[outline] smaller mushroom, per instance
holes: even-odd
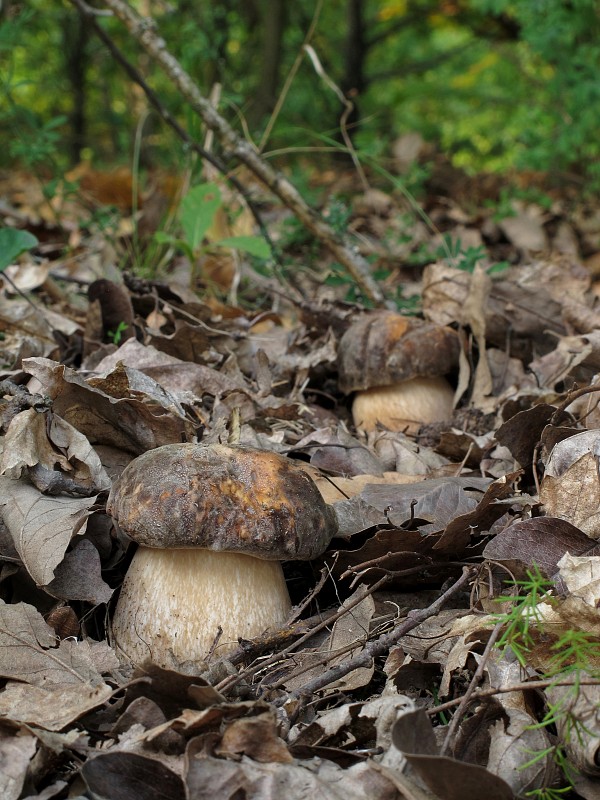
[[[353,420],[357,428],[367,431],[375,430],[379,426],[394,431],[416,432],[423,424],[446,421],[452,417],[454,392],[446,377],[458,364],[459,344],[456,332],[450,328],[428,323],[392,312],[382,311],[366,315],[348,328],[339,343],[339,386],[344,393],[355,392],[352,405]]]
[[[249,639],[283,624],[292,609],[280,561],[293,559],[310,560],[323,552],[337,531],[336,513],[323,500],[313,480],[299,467],[282,455],[241,446],[173,444],[150,450],[132,461],[114,483],[106,507],[121,530],[139,544],[124,581],[112,623],[113,638],[118,648],[135,664],[149,659],[160,666],[196,674],[212,652],[219,658],[237,647],[239,638]]]

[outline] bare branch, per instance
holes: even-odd
[[[288,207],[315,237],[323,243],[352,276],[360,288],[369,299],[378,305],[385,305],[383,293],[372,276],[368,262],[360,256],[358,249],[346,235],[336,233],[319,214],[306,203],[293,184],[262,158],[251,144],[239,136],[229,124],[202,94],[190,76],[167,49],[164,40],[158,35],[154,19],[142,17],[123,0],[105,0],[105,3],[126,27],[131,35],[145,50],[169,78],[193,110],[216,135],[227,154],[242,163],[274,194]]]
[[[463,571],[459,579],[433,603],[429,607],[410,611],[405,620],[398,625],[392,632],[382,635],[377,639],[368,643],[360,653],[327,670],[300,688],[276,703],[280,705],[286,702],[290,696],[297,697],[311,695],[315,692],[336,681],[358,668],[370,666],[373,658],[383,655],[407,633],[432,616],[436,615],[450,599],[460,591],[468,582],[474,573],[475,567],[466,567]]]

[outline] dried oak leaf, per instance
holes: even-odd
[[[85,516],[94,500],[90,498],[79,499],[67,497],[45,497],[34,487],[23,481],[16,481],[0,476],[0,495],[2,502],[0,509],[4,522],[10,533],[16,549],[25,567],[38,586],[45,586],[51,582],[55,575],[54,571],[63,559],[66,550],[74,535],[85,531],[86,525]]]
[[[33,606],[23,603],[9,605],[0,601],[0,676],[10,679],[0,694],[0,716],[58,732],[89,711],[105,702],[113,691],[103,680],[102,673],[118,667],[118,660],[106,642],[70,641],[58,642],[56,635]]]
[[[62,492],[82,496],[90,496],[110,488],[111,482],[101,463],[99,456],[91,446],[87,438],[71,425],[55,414],[47,411],[40,413],[34,409],[29,409],[18,414],[12,419],[5,436],[0,473],[14,479],[19,479],[25,469],[32,482],[42,492],[54,495]]]
[[[23,359],[23,369],[39,381],[48,395],[53,399],[53,410],[86,436],[91,442],[113,446],[138,454],[168,443],[184,441],[193,435],[193,426],[187,419],[178,401],[155,382],[137,370],[120,365],[105,378],[90,378],[86,380],[74,370],[47,359],[39,358]]]
[[[425,711],[420,709],[399,717],[394,726],[392,736],[394,746],[401,751],[412,768],[425,785],[438,797],[448,800],[480,800],[484,797],[488,800],[513,800],[514,796],[511,788],[504,780],[496,776],[480,765],[458,761],[451,758],[439,755],[434,733]]]

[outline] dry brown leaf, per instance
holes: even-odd
[[[114,591],[103,580],[101,576],[101,560],[97,549],[90,541],[83,539],[75,544],[72,550],[66,554],[63,560],[55,569],[55,577],[45,588],[48,593],[54,597],[67,600],[84,600],[94,605],[108,603]]]
[[[258,762],[265,763],[292,763],[294,760],[287,747],[277,732],[277,721],[273,709],[253,717],[247,717],[234,721],[228,725],[214,754],[226,757],[232,757],[237,760],[241,755],[245,755]]]
[[[598,543],[584,534],[581,530],[565,520],[552,517],[535,517],[530,519],[520,520],[510,525],[494,537],[486,546],[483,553],[484,557],[505,565],[518,577],[525,576],[525,568],[536,566],[548,577],[554,577],[560,562],[566,551],[576,554],[600,554]]]
[[[438,797],[448,800],[480,800],[483,796],[489,800],[513,800],[514,796],[512,790],[506,782],[478,764],[457,761],[451,758],[439,756],[433,730],[424,710],[420,709],[402,716],[395,723],[392,735],[394,746],[404,754],[409,764],[428,788]]]
[[[585,534],[594,539],[600,539],[600,482],[598,478],[598,457],[600,453],[600,431],[594,430],[576,434],[557,443],[552,450],[540,488],[540,499],[547,515],[564,519],[582,530]]]
[[[190,748],[188,757],[189,763],[186,782],[190,795],[195,800],[211,800],[235,797],[235,791],[249,800],[268,800],[278,798],[304,798],[313,797],[325,800],[401,800],[395,783],[368,762],[358,763],[345,770],[325,759],[316,759],[287,764],[274,763],[260,764],[245,757],[238,763],[201,755],[194,755],[194,751]],[[112,795],[113,800],[125,800],[118,796]]]
[[[0,694],[0,715],[52,730],[60,730],[81,716],[104,702],[113,692],[100,676],[107,668],[116,669],[118,662],[114,653],[105,642],[69,641],[58,641],[53,631],[33,607],[24,603],[9,605],[0,602],[0,676],[11,679]]]
[[[384,471],[382,463],[366,446],[353,436],[342,425],[335,428],[323,428],[310,432],[297,443],[296,448],[309,454],[311,465],[329,473],[346,477],[367,474],[381,475]]]
[[[187,800],[187,796],[182,778],[159,759],[135,753],[125,752],[107,752],[88,759],[81,769],[81,773],[93,797],[115,800],[132,800],[139,797],[142,789],[144,800]],[[220,795],[212,795],[210,800],[214,800]]]
[[[58,416],[47,411],[40,413],[32,408],[18,414],[12,419],[5,436],[0,473],[14,479],[20,478],[26,468],[30,478],[40,491],[55,495],[61,491],[73,494],[88,496],[110,489],[111,482],[102,465],[100,459],[85,436]]]
[[[597,553],[580,557],[573,555],[573,548],[569,548],[569,552],[565,553],[558,563],[561,577],[569,592],[574,596],[579,598],[592,607],[597,609],[600,605],[600,559]]]
[[[357,654],[363,650],[368,638],[370,623],[375,612],[375,604],[372,595],[368,595],[334,623],[329,643],[329,648],[333,658],[328,663],[329,668]],[[354,670],[335,683],[331,687],[345,691],[350,691],[367,685],[373,677],[374,671],[374,663],[370,666],[359,668]],[[346,599],[340,608],[342,610],[352,603],[365,589],[364,585],[359,585],[355,592]],[[335,652],[339,649],[344,650],[340,656],[335,657]],[[348,651],[348,645],[357,645]]]
[[[74,534],[85,532],[86,522],[83,518],[94,501],[93,498],[48,497],[40,494],[39,490],[24,481],[13,481],[0,475],[0,495],[2,499],[1,513],[5,524],[9,530],[16,549],[24,565],[31,576],[40,587],[50,583],[54,577],[54,571],[63,558],[66,550]]]
[[[17,731],[0,731],[0,796],[5,800],[18,800],[21,795],[31,762],[37,750],[37,738],[24,729]]]
[[[553,685],[546,690],[549,703],[560,711],[556,714],[559,739],[565,748],[571,762],[576,769],[580,770],[586,775],[596,779],[600,778],[600,765],[599,761],[600,747],[600,687],[596,685],[581,685],[575,693],[573,687]],[[556,681],[573,682],[574,672],[554,676]],[[590,679],[592,676],[580,670],[576,677],[582,679]],[[576,731],[572,727],[577,724]]]
[[[149,378],[134,369],[118,366],[107,378],[86,380],[74,370],[47,359],[32,358],[24,360],[23,368],[38,380],[48,395],[54,400],[53,410],[89,438],[91,442],[117,447],[137,454],[164,444],[185,440],[193,435],[193,425],[187,419],[177,400]]]
[[[470,327],[478,347],[478,360],[476,365],[470,402],[474,407],[486,412],[493,410],[497,401],[489,397],[492,391],[492,378],[486,354],[486,309],[491,288],[491,280],[489,276],[481,266],[477,265],[472,273],[467,296],[462,311],[461,323]]]
[[[499,222],[499,226],[505,235],[514,246],[520,249],[528,251],[542,251],[547,249],[548,241],[543,225],[545,220],[542,209],[536,205],[526,205],[516,199],[512,204],[514,216],[507,216]]]

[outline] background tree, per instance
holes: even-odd
[[[391,143],[401,134],[415,130],[448,154],[456,164],[470,170],[522,168],[551,171],[558,177],[578,180],[587,190],[600,188],[600,151],[595,110],[600,102],[600,21],[596,0],[409,0],[336,0],[288,5],[282,0],[226,0],[200,5],[182,0],[176,4],[148,0],[144,7],[155,18],[170,48],[208,94],[215,81],[223,85],[221,107],[233,123],[258,138],[299,53],[316,10],[320,10],[311,44],[326,73],[357,104],[352,126],[356,147],[380,159],[388,158]],[[84,153],[99,163],[130,162],[134,132],[145,107],[102,44],[89,36],[74,9],[55,3],[29,0],[3,4],[0,31],[0,132],[9,143],[0,155],[5,165],[19,160],[26,165],[74,162]],[[295,75],[270,134],[269,147],[314,145],[322,135],[336,139],[341,103],[306,57]],[[172,163],[174,156],[172,136],[154,119],[148,135],[148,163]],[[195,137],[203,133],[162,76],[151,73],[148,78],[172,113],[181,117]],[[113,35],[128,57],[144,71],[148,63],[113,19],[101,19],[101,24]]]

